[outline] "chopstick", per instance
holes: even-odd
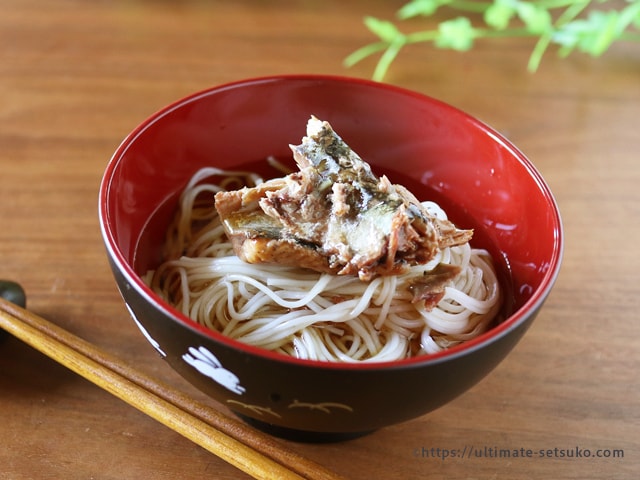
[[[172,387],[129,366],[114,356],[41,317],[0,297],[0,327],[37,350],[214,454],[257,479],[281,479],[336,480],[342,478],[324,467],[296,453],[270,437],[216,410],[198,402]]]

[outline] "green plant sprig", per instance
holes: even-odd
[[[529,71],[534,72],[538,69],[544,55],[551,45],[557,45],[560,57],[567,57],[574,49],[596,57],[602,55],[615,41],[640,41],[640,0],[611,1],[605,0],[544,0],[536,1],[514,0],[476,1],[453,0],[411,0],[397,11],[398,22],[418,17],[430,17],[443,7],[450,11],[452,15],[439,23],[434,28],[405,34],[394,22],[369,16],[365,17],[364,24],[379,40],[354,51],[344,60],[345,66],[350,67],[370,56],[381,53],[373,74],[373,80],[382,81],[401,50],[408,45],[431,42],[436,48],[469,51],[476,40],[494,38],[532,37],[537,39],[527,65]],[[596,9],[593,4],[617,4],[608,10]]]

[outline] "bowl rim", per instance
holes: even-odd
[[[484,122],[447,103],[416,91],[393,85],[355,77],[319,74],[282,74],[236,80],[197,91],[172,102],[149,116],[136,126],[121,142],[107,163],[99,188],[98,203],[98,216],[101,233],[109,257],[128,283],[155,309],[162,312],[175,322],[212,340],[244,353],[282,363],[299,365],[314,368],[338,370],[368,370],[416,367],[445,362],[471,353],[497,341],[525,322],[529,315],[541,308],[558,277],[564,252],[564,231],[560,210],[551,190],[541,174],[524,154],[504,136]],[[406,359],[380,362],[369,361],[359,362],[335,362],[301,359],[247,344],[223,335],[196,322],[163,300],[151,290],[124,257],[110,228],[109,198],[111,181],[124,154],[136,139],[156,122],[178,108],[218,92],[272,82],[311,82],[312,81],[342,83],[377,88],[437,104],[454,111],[477,126],[512,154],[537,184],[547,203],[555,224],[553,256],[539,286],[527,301],[500,323],[477,337],[436,353],[411,357]]]

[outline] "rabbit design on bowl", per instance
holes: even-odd
[[[210,378],[231,391],[241,395],[245,392],[245,388],[241,386],[238,377],[230,371],[223,368],[217,357],[208,350],[202,346],[197,349],[193,347],[189,347],[189,353],[182,355],[183,360],[198,370],[202,374]]]

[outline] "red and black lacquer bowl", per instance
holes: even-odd
[[[511,351],[537,316],[559,273],[563,247],[563,232],[558,207],[545,181],[527,158],[501,134],[460,110],[430,97],[388,85],[359,79],[311,75],[298,75],[252,79],[218,86],[177,101],[145,120],[126,137],[108,164],[99,192],[99,219],[109,261],[122,296],[138,327],[160,354],[182,376],[253,425],[279,436],[308,441],[328,441],[348,438],[426,414],[462,394],[489,373]],[[299,143],[311,114],[328,121],[354,150],[373,166],[374,171],[409,187],[420,200],[432,199],[440,203],[460,228],[475,228],[474,245],[488,249],[494,256],[505,295],[502,321],[480,337],[438,354],[389,363],[367,364],[339,364],[299,360],[242,344],[200,326],[154,295],[140,276],[158,265],[166,228],[177,206],[177,197],[194,171],[208,165],[230,170],[262,160],[271,154],[282,159],[290,155],[289,145]],[[206,366],[199,369],[185,359],[196,350]]]

